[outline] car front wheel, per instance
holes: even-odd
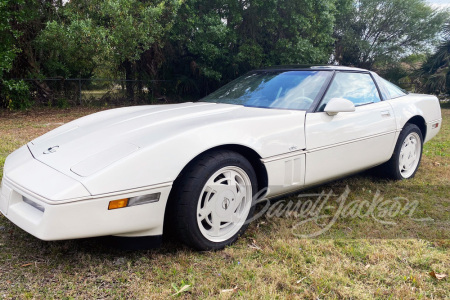
[[[248,220],[254,212],[253,197],[256,191],[257,181],[255,172],[247,159],[236,152],[225,150],[217,150],[205,154],[189,165],[175,184],[173,196],[175,213],[176,231],[183,242],[199,250],[217,250],[234,243],[237,239],[246,229],[248,225]]]

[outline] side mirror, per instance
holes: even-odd
[[[324,110],[328,115],[333,116],[341,112],[354,112],[355,108],[354,103],[346,99],[342,98],[332,98],[328,103],[325,108]]]

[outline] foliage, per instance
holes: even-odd
[[[34,42],[38,34],[43,28],[46,21],[56,17],[60,7],[62,7],[62,1],[54,0],[22,0],[16,1],[2,0],[0,12],[1,16],[0,34],[2,43],[0,53],[1,69],[0,82],[1,95],[9,94],[13,91],[24,90],[25,88],[23,84],[16,84],[15,81],[11,81],[12,78],[24,78],[28,76],[37,77],[45,77],[49,75],[41,73],[37,52]],[[3,97],[0,101],[0,106],[7,107],[16,107],[12,105]],[[16,100],[19,104],[23,100]],[[18,107],[24,106],[21,103]],[[41,86],[45,89],[45,84]]]
[[[422,54],[411,54],[396,61],[385,62],[381,63],[375,63],[374,67],[380,76],[407,90],[411,92],[416,92],[420,89],[421,83],[417,76],[417,73],[426,59],[426,55],[421,53]]]
[[[0,92],[1,96],[0,103],[0,107],[8,105],[10,107],[11,96],[18,92],[22,91],[21,85],[23,84],[5,80],[5,74],[9,72],[12,68],[14,60],[20,51],[16,44],[21,32],[13,27],[14,23],[18,23],[23,21],[25,17],[21,9],[25,2],[22,0],[19,1],[3,0],[0,3],[0,83]]]
[[[417,52],[425,50],[436,37],[440,30],[443,23],[449,16],[447,12],[431,8],[422,0],[358,0],[350,7],[344,5],[344,12],[338,15],[337,25],[335,29],[336,46],[334,56],[334,61],[344,65],[351,65],[371,69],[375,63],[396,61],[409,52]]]
[[[29,87],[25,81],[21,80],[4,80],[2,83],[2,91],[1,95],[7,105],[7,108],[11,110],[25,110],[30,108],[34,104],[30,99],[30,94]]]
[[[16,22],[20,22],[24,17],[21,11],[21,7],[25,2],[22,0],[18,1],[6,0],[0,0],[0,41],[1,39],[0,48],[0,79],[2,79],[4,74],[5,73],[11,70],[14,59],[17,53],[21,51],[16,47],[16,42],[21,33],[18,30],[14,29],[11,23]]]
[[[125,63],[132,63],[139,59],[141,54],[148,49],[155,43],[160,42],[165,30],[170,29],[170,22],[164,22],[168,10],[173,10],[178,5],[176,1],[145,1],[133,0],[97,1],[75,0],[68,3],[64,8],[62,21],[55,21],[48,22],[46,27],[39,36],[38,41],[39,48],[50,54],[45,64],[49,73],[66,77],[80,77],[89,78],[94,75],[95,69],[101,65],[106,65],[113,69],[117,72]]]
[[[174,54],[167,62],[166,67],[173,73],[195,78],[197,85],[196,89],[208,93],[210,86],[215,87],[220,82],[226,82],[252,69],[267,66],[285,64],[326,63],[331,52],[333,42],[332,33],[336,9],[333,1],[323,1],[303,0],[299,1],[279,0],[262,0],[240,1],[230,0],[222,1],[188,0],[183,3],[178,13],[178,17],[171,33],[170,45]]]
[[[123,94],[134,103],[143,102],[150,93],[155,99],[166,97],[196,100],[250,70],[266,66],[293,64],[323,64],[329,62],[379,70],[396,83],[405,79],[410,85],[415,79],[410,75],[417,65],[404,61],[405,57],[431,51],[436,35],[449,12],[434,10],[422,0],[153,0],[70,0],[0,0],[0,94],[5,95],[3,81],[15,78],[95,78],[128,79],[121,87]],[[443,59],[441,54],[436,54],[434,62],[426,62],[430,67],[423,71],[422,80],[429,91],[443,92],[446,80],[444,69],[436,60]],[[36,79],[29,85],[37,102],[59,106],[57,94],[64,90],[63,86]],[[153,84],[149,80],[168,80],[164,83]],[[0,106],[7,107],[8,103],[2,98]],[[70,94],[79,97],[78,89]],[[66,94],[65,100],[74,102]],[[134,91],[140,91],[137,98]]]
[[[77,78],[90,78],[93,74],[95,69],[98,65],[101,54],[104,48],[105,32],[102,28],[97,28],[90,18],[86,20],[75,20],[66,26],[62,26],[56,21],[49,21],[44,29],[40,34],[36,41],[37,47],[45,53],[45,57],[41,57],[42,61],[42,71],[50,77]]]
[[[450,22],[447,22],[444,28],[443,35],[443,39],[441,43],[434,54],[429,57],[424,64],[421,69],[420,75],[424,78],[424,84],[423,88],[425,92],[438,94],[450,94]]]

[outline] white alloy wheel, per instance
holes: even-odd
[[[415,172],[420,160],[421,154],[421,140],[419,136],[416,132],[411,132],[405,139],[401,147],[399,159],[399,169],[400,173],[403,178],[408,178]]]
[[[234,236],[243,226],[248,216],[252,203],[252,186],[250,178],[244,170],[236,166],[228,166],[220,169],[209,178],[203,188],[199,196],[197,208],[197,221],[201,234],[207,239],[213,242],[222,242],[227,240]]]
[[[417,125],[409,123],[406,123],[399,135],[391,159],[382,165],[378,167],[379,172],[385,177],[396,180],[402,180],[409,179],[414,177],[419,167],[421,159],[423,146],[423,136],[421,131]]]

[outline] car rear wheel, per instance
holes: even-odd
[[[420,164],[423,146],[423,139],[421,131],[416,125],[407,123],[404,127],[400,134],[392,157],[384,166],[385,174],[392,179],[399,180],[413,178]]]
[[[248,226],[247,220],[253,215],[254,208],[253,203],[253,196],[256,191],[257,181],[255,172],[247,159],[238,153],[226,150],[217,150],[208,153],[191,163],[175,183],[173,197],[175,214],[176,230],[182,241],[188,245],[200,250],[218,250],[235,242]]]

